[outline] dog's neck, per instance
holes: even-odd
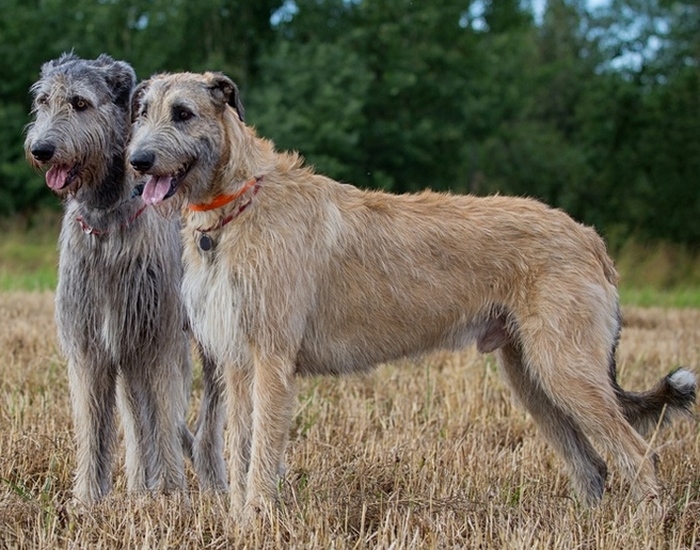
[[[254,178],[272,173],[276,166],[276,157],[272,143],[257,136],[254,129],[245,125],[239,118],[237,113],[231,108],[227,108],[224,114],[224,133],[221,157],[213,173],[207,193],[207,199],[220,195],[229,195],[234,194],[247,182]]]
[[[191,204],[188,208],[192,212],[208,212],[216,210],[223,213],[217,223],[211,226],[198,228],[198,232],[207,233],[221,228],[233,220],[250,206],[254,198],[257,194],[264,176],[258,176],[252,178],[246,182],[234,193],[217,195],[211,201],[204,203]]]
[[[99,182],[85,182],[71,199],[79,204],[77,220],[84,232],[97,235],[106,234],[110,227],[123,227],[142,213],[141,201],[132,199],[131,186],[131,179],[127,172],[125,164],[125,155],[123,151],[112,156],[102,177]]]

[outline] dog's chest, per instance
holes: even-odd
[[[62,344],[70,354],[82,353],[78,350],[91,349],[100,350],[116,361],[135,350],[152,348],[152,341],[175,327],[180,330],[183,322],[177,289],[181,274],[177,246],[167,246],[168,239],[161,239],[162,235],[138,232],[102,237],[77,231],[72,223],[62,232],[59,268],[59,282],[56,294],[56,312]],[[146,238],[156,239],[158,246],[151,247]]]
[[[203,253],[197,249],[198,243],[191,241],[185,246],[185,271],[182,286],[182,296],[192,328],[197,338],[212,355],[222,362],[228,363],[240,361],[246,342],[242,330],[243,318],[243,306],[245,302],[245,283],[232,271],[226,258],[217,255],[215,251]]]

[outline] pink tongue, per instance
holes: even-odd
[[[172,176],[151,176],[144,186],[142,198],[147,204],[156,204],[162,201],[165,197],[170,189],[172,180]]]
[[[65,166],[52,165],[45,175],[47,185],[53,190],[57,190],[61,189],[65,186],[67,177],[69,172],[70,168]]]

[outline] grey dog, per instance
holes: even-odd
[[[213,363],[204,359],[204,394],[197,435],[194,440],[184,421],[191,378],[190,346],[184,312],[179,295],[182,271],[178,221],[165,220],[133,193],[134,177],[125,170],[124,153],[130,125],[130,97],[136,78],[132,66],[103,54],[94,60],[83,60],[70,53],[42,65],[41,78],[32,86],[34,119],[27,129],[25,148],[28,160],[37,168],[46,168],[46,184],[66,202],[60,237],[59,283],[56,292],[56,314],[60,345],[67,358],[77,451],[74,496],[86,505],[97,502],[110,491],[112,462],[117,435],[116,410],[120,411],[125,436],[127,487],[129,491],[171,491],[185,488],[184,455],[193,456],[202,485],[221,489],[225,487],[225,468],[222,456],[220,390]]]

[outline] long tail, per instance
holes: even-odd
[[[697,381],[695,375],[687,369],[680,368],[673,371],[660,380],[652,390],[641,392],[628,392],[621,388],[614,377],[612,381],[616,395],[626,418],[630,423],[640,434],[645,435],[651,431],[659,424],[666,424],[672,416],[678,413],[689,413],[696,399]]]

